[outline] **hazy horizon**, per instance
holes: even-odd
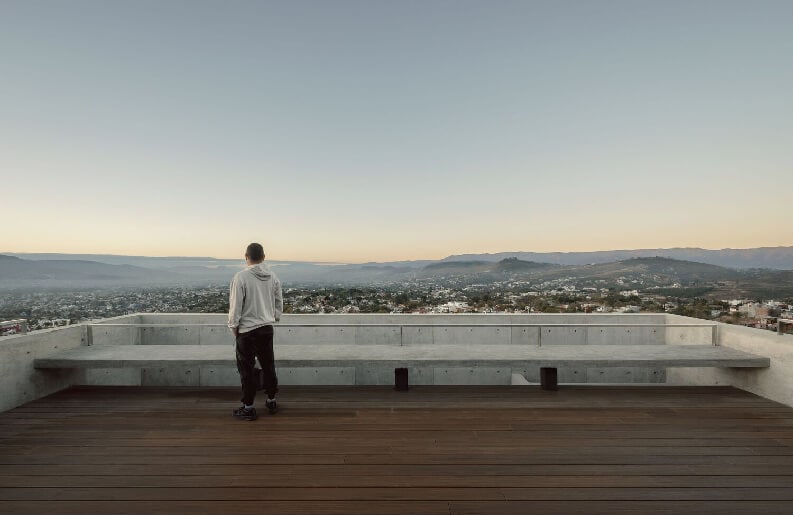
[[[793,53],[793,2],[781,0],[607,1],[491,1],[454,0],[379,2],[361,0],[272,2],[43,0],[10,0],[0,3],[0,59],[5,75],[0,87],[0,175],[6,190],[0,209],[5,245],[27,252],[238,258],[248,241],[261,241],[272,260],[355,263],[442,258],[454,254],[513,252],[501,249],[531,248],[533,252],[589,252],[593,248],[749,248],[793,245],[793,232],[784,230],[793,212],[780,189],[793,171],[793,67],[784,65]]]
[[[381,262],[414,261],[438,261],[455,255],[500,254],[517,254],[526,253],[549,254],[605,253],[616,252],[636,252],[648,250],[674,250],[737,251],[759,249],[791,248],[792,246],[770,246],[737,248],[733,247],[715,248],[693,247],[671,247],[663,248],[659,247],[599,249],[592,250],[554,251],[517,250],[505,250],[486,252],[464,252],[433,257],[421,257],[413,259],[396,259],[353,261],[326,261],[283,259],[266,255],[266,261],[279,261],[298,262],[333,265],[348,264],[361,264]],[[0,255],[35,255],[42,254],[65,255],[95,255],[127,257],[156,258],[177,258],[196,259],[231,260],[244,261],[240,256],[221,257],[204,255],[152,255],[130,254],[118,254],[103,252],[77,252],[73,253],[53,251],[49,252],[6,251],[0,251]]]

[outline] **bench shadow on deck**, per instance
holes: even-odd
[[[440,386],[413,387],[409,392],[395,392],[389,387],[285,387],[280,396],[283,412],[251,422],[234,421],[229,414],[236,405],[237,389],[109,387],[72,388],[0,414],[0,513],[400,513],[464,514],[469,513],[793,513],[793,409],[730,387],[568,387],[552,394],[532,387]]]

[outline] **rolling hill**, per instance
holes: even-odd
[[[547,290],[566,285],[582,288],[652,289],[688,288],[690,292],[728,297],[778,297],[793,296],[793,271],[756,268],[742,270],[705,263],[658,256],[630,258],[606,263],[567,265],[524,260],[514,257],[494,261],[479,259],[424,262],[372,263],[345,265],[274,261],[268,262],[286,285],[391,285],[416,280],[459,286],[478,284],[493,284],[519,281],[539,290]],[[147,258],[133,257],[132,261],[150,266],[141,266],[125,263],[122,256],[114,257],[114,264],[82,259],[25,259],[15,256],[0,255],[0,289],[101,288],[136,286],[146,287],[179,285],[226,284],[243,264],[237,260],[214,260],[210,258]]]
[[[685,261],[697,262],[738,269],[761,268],[788,270],[793,270],[793,246],[780,246],[738,249],[667,248],[581,252],[502,252],[490,254],[465,254],[448,256],[442,261],[482,261],[497,262],[507,258],[514,257],[521,260],[543,262],[564,265],[578,265],[608,263],[627,260],[632,258],[665,257]]]
[[[92,287],[126,285],[137,285],[168,284],[179,282],[182,278],[179,274],[129,265],[116,265],[84,260],[55,260],[37,261],[21,259],[13,256],[0,255],[0,285],[7,288],[36,287]]]

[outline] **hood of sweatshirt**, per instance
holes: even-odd
[[[272,273],[266,265],[260,263],[247,268],[257,279],[264,281],[270,280],[272,277]]]

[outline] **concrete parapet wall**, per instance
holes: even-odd
[[[104,319],[93,323],[87,330],[87,345],[140,345],[142,340],[142,328],[135,325],[142,323],[143,315],[135,314]],[[88,369],[84,370],[80,381],[75,384],[88,385],[141,385],[141,371],[136,369],[126,369],[110,368],[108,369]]]
[[[141,343],[141,328],[134,325],[142,323],[140,315],[128,315],[100,320],[91,324],[89,340],[89,345],[136,345]],[[116,324],[124,324],[120,327]]]
[[[394,367],[362,365],[355,367],[325,367],[277,368],[279,384],[283,386],[296,385],[394,385]],[[239,375],[234,367],[212,366],[198,366],[196,367],[164,367],[137,369],[137,375],[125,376],[122,381],[117,377],[113,378],[115,385],[122,384],[148,386],[240,386]],[[409,379],[411,385],[439,385],[462,384],[511,385],[511,368],[489,367],[468,368],[460,367],[409,367]],[[538,382],[539,371],[530,374],[534,382]],[[136,369],[121,369],[125,371]]]
[[[86,332],[84,326],[77,325],[64,328],[42,330],[26,334],[0,338],[0,411],[5,411],[25,403],[48,395],[83,381],[83,372],[78,370],[38,370],[33,368],[33,360],[40,357],[45,357],[59,351],[79,347],[86,344]]]
[[[561,345],[580,344],[603,345],[662,345],[666,342],[665,314],[430,314],[426,315],[354,314],[337,315],[317,314],[285,314],[276,329],[275,342],[279,345],[338,345],[342,344],[377,345],[437,345],[467,343],[473,345],[509,344],[514,345]],[[135,322],[145,327],[116,327],[122,343],[148,345],[228,345],[232,354],[234,338],[225,326],[227,319],[226,314],[140,314]],[[233,367],[169,367],[134,371],[130,369],[89,371],[85,380],[90,384],[217,386],[237,386],[239,379]],[[278,368],[281,384],[311,384],[344,385],[393,384],[394,368],[379,366],[358,367]],[[511,384],[514,372],[532,382],[539,382],[539,369],[429,368],[409,370],[410,384]],[[664,383],[666,375],[665,370],[636,367],[559,369],[560,381],[568,383],[606,382],[611,383]],[[634,327],[642,324],[657,324],[657,327]],[[615,327],[614,324],[629,324],[633,327]],[[93,328],[98,332],[111,328]]]
[[[634,314],[556,314],[552,313],[524,314],[494,314],[463,313],[459,314],[284,314],[280,322],[281,325],[333,324],[340,323],[351,325],[370,324],[391,324],[395,325],[410,324],[459,325],[474,324],[503,324],[507,325],[524,323],[539,324],[596,324],[600,323],[611,324],[663,324],[668,316],[662,313]],[[138,323],[147,324],[226,324],[228,315],[220,313],[145,313],[133,315],[139,317]],[[684,319],[691,323],[695,319]]]
[[[97,371],[71,370],[41,370],[33,368],[34,359],[48,357],[57,352],[91,344],[102,344],[139,343],[139,339],[134,339],[136,331],[129,328],[105,327],[95,326],[89,330],[87,323],[70,326],[36,331],[25,334],[0,338],[0,411],[4,411],[45,396],[73,385],[90,383],[90,376]],[[139,315],[130,315],[104,319],[94,324],[130,324],[139,322]],[[108,372],[99,384],[111,384],[119,374],[118,369]],[[126,339],[132,334],[131,340]]]
[[[380,344],[389,345],[469,343],[482,345],[493,344],[533,344],[552,345],[575,344],[621,345],[666,343],[665,314],[596,315],[552,314],[511,315],[485,314],[413,315],[355,314],[351,315],[284,315],[276,330],[276,344],[316,345],[325,344]],[[123,341],[132,342],[134,330],[139,329],[138,344],[233,345],[233,337],[225,327],[226,317],[221,314],[141,314],[138,323],[152,326],[137,328],[117,328]],[[657,324],[659,327],[608,327],[615,324]],[[681,328],[680,333],[684,335],[693,328]],[[591,327],[573,327],[576,324],[585,324]],[[522,327],[521,324],[530,324],[534,327]],[[207,328],[201,324],[216,324]],[[536,327],[547,323],[549,327]]]
[[[666,325],[664,329],[665,333],[665,338],[664,343],[671,345],[693,345],[697,344],[710,345],[716,343],[714,336],[714,327],[717,323],[698,319],[676,315],[665,314],[663,316]],[[706,324],[706,327],[676,327],[674,326],[692,324]]]
[[[333,315],[291,315],[285,315],[276,329],[276,342],[280,345],[364,344],[389,345],[432,345],[465,343],[473,345],[565,345],[570,344],[615,345],[711,344],[713,334],[710,327],[670,327],[665,324],[696,324],[704,321],[661,314],[488,314],[389,315],[371,314]],[[103,320],[93,323],[0,338],[0,410],[5,410],[75,384],[94,385],[136,385],[237,386],[239,377],[234,367],[170,367],[70,370],[35,370],[33,360],[63,350],[85,345],[227,345],[232,355],[234,340],[226,325],[227,316],[222,314],[137,314]],[[756,330],[719,326],[720,344],[772,357],[772,369],[768,371],[707,371],[675,370],[668,380],[690,384],[731,384],[792,405],[791,392],[790,336],[782,337]],[[393,367],[370,365],[357,367],[279,368],[281,384],[393,384]],[[422,367],[410,370],[410,384],[512,384],[515,373],[533,383],[539,382],[539,370],[484,367],[475,369]],[[559,381],[563,383],[663,383],[667,378],[667,370],[636,367],[559,369]]]
[[[142,313],[137,315],[140,316],[139,323],[144,324],[226,324],[228,319],[227,315],[222,313]]]
[[[760,369],[671,368],[667,369],[667,382],[671,384],[698,385],[730,385],[793,407],[793,335],[780,335],[769,331],[720,323],[717,327],[717,343],[723,346],[768,357],[771,361],[771,367]],[[677,323],[679,319],[692,320],[684,317],[674,317],[670,323]]]

